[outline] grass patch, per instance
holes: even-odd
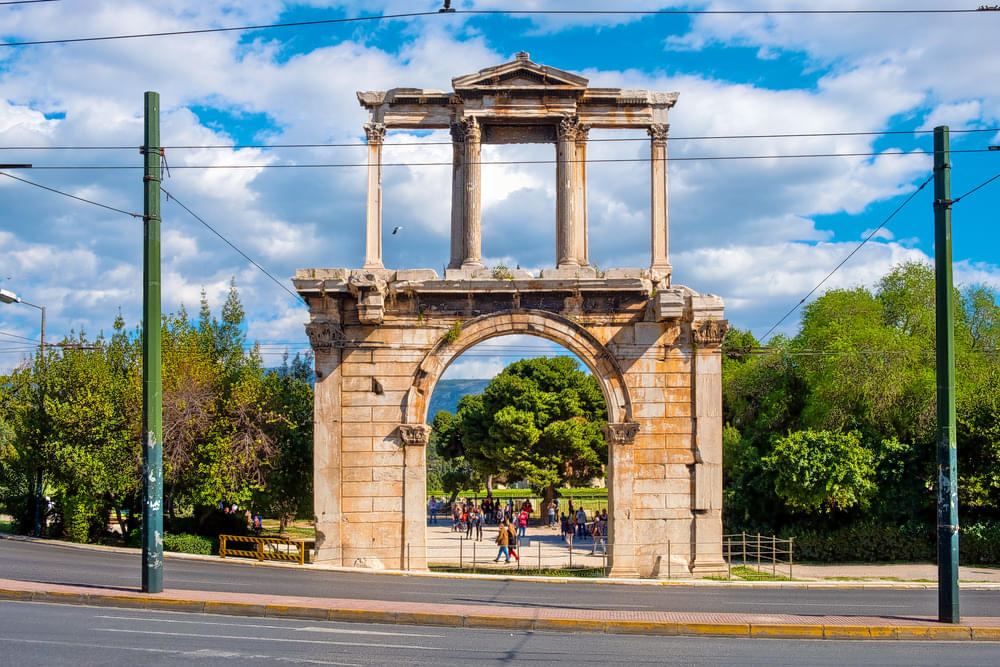
[[[749,566],[741,565],[730,568],[732,575],[747,581],[790,581],[789,577],[777,574],[772,574],[771,572],[761,571]]]
[[[299,520],[287,525],[284,532],[280,534],[281,537],[286,537],[292,539],[300,539],[315,540],[315,526],[312,521],[304,520]],[[277,519],[263,519],[262,524],[262,536],[279,536],[279,529],[280,523]]]
[[[0,532],[7,533],[12,533],[12,521],[0,521]]]

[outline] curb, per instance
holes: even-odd
[[[776,581],[772,582],[697,580],[621,579],[600,578],[521,576],[500,572],[493,574],[395,570],[387,569],[381,570],[329,565],[321,563],[309,563],[304,566],[279,561],[263,562],[235,557],[230,559],[221,559],[215,555],[204,555],[175,552],[164,552],[164,558],[183,560],[193,560],[216,563],[223,562],[251,567],[272,567],[374,575],[416,577],[461,580],[493,580],[548,584],[653,586],[689,588],[815,589],[865,590],[938,590],[937,582],[878,582],[859,580],[837,581]],[[40,544],[56,547],[137,555],[138,550],[133,548],[73,543],[34,537],[0,533],[0,539]],[[959,590],[980,591],[1000,591],[1000,582],[960,582]]]
[[[718,623],[641,621],[575,618],[530,618],[482,614],[465,614],[441,612],[377,610],[210,600],[197,600],[149,595],[87,593],[60,591],[35,591],[0,588],[0,600],[143,609],[148,610],[325,621],[390,624],[571,633],[634,634],[665,636],[720,636],[746,638],[856,640],[1000,641],[1000,627],[929,625],[854,625],[778,623]]]

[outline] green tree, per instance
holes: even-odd
[[[825,431],[804,430],[794,432],[777,440],[771,453],[762,459],[763,468],[774,475],[776,493],[793,512],[844,512],[855,508],[866,509],[876,489],[873,454],[861,443],[860,433],[855,431],[844,433]]]

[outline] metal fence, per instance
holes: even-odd
[[[724,556],[728,566],[728,578],[732,580],[734,563],[740,578],[757,580],[781,577],[793,578],[794,556],[794,537],[787,538],[742,533],[723,535]]]

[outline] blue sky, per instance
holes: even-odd
[[[1000,11],[950,15],[437,15],[421,18],[76,44],[0,48],[0,162],[32,162],[38,167],[140,165],[136,150],[64,151],[57,146],[136,146],[141,143],[143,90],[161,93],[163,142],[167,146],[249,143],[362,143],[365,118],[354,91],[403,86],[449,90],[451,78],[510,60],[523,49],[537,62],[585,75],[592,85],[680,92],[671,120],[671,157],[874,152],[876,156],[753,160],[693,160],[670,162],[671,257],[675,282],[724,297],[731,324],[763,334],[930,175],[930,157],[931,135],[912,133],[945,123],[956,131],[1000,128],[1000,60],[993,58]],[[0,286],[48,308],[47,337],[108,329],[119,308],[131,325],[141,314],[141,227],[130,218],[0,177]],[[262,169],[175,169],[163,186],[274,274],[287,279],[297,267],[360,267],[363,255],[365,173],[362,168]],[[442,3],[391,0],[228,3],[208,0],[62,2],[0,7],[0,41],[9,42],[436,10]],[[246,306],[249,336],[262,343],[269,362],[306,348],[304,308],[175,205],[165,201],[163,233],[164,310],[196,306],[203,287],[217,310],[234,276]],[[484,261],[538,270],[554,264],[554,165],[486,165],[483,171]],[[404,225],[402,235],[386,237],[384,253],[388,268],[441,268],[448,258],[449,167],[387,167],[384,178],[384,225]],[[602,267],[648,265],[648,167],[640,162],[596,163],[587,169],[591,258]],[[830,287],[871,285],[896,262],[933,257],[931,191],[928,186],[826,284]],[[1000,287],[998,180],[956,205],[954,215],[955,280]],[[136,170],[32,169],[19,176],[128,211],[141,211],[141,185]],[[167,151],[170,166],[364,162],[363,147]],[[489,377],[532,340],[497,339],[452,366],[452,377]],[[1000,152],[955,153],[952,160],[955,197],[1000,172]],[[418,136],[395,132],[386,140],[427,145],[386,146],[386,162],[449,161],[441,132]],[[38,337],[38,313],[29,307],[0,305],[0,331],[31,339]],[[538,0],[455,0],[459,10],[565,9],[568,4]],[[646,141],[591,142],[590,158],[641,158],[649,154]],[[485,160],[552,160],[552,146],[488,146]],[[743,3],[710,0],[683,4],[635,0],[629,9],[740,9]],[[812,132],[872,132],[859,136],[694,140],[682,137]],[[952,134],[952,149],[979,150],[1000,142],[997,131]],[[30,342],[0,333],[0,370],[20,363]],[[965,8],[963,3],[885,0],[878,8]],[[759,0],[756,9],[817,8],[814,4]],[[591,132],[591,138],[642,138],[642,134]],[[607,2],[577,0],[574,9],[605,9]],[[836,9],[873,7],[861,0],[836,3]],[[799,320],[793,315],[778,331],[792,334]],[[10,150],[14,146],[50,147],[45,150]]]

